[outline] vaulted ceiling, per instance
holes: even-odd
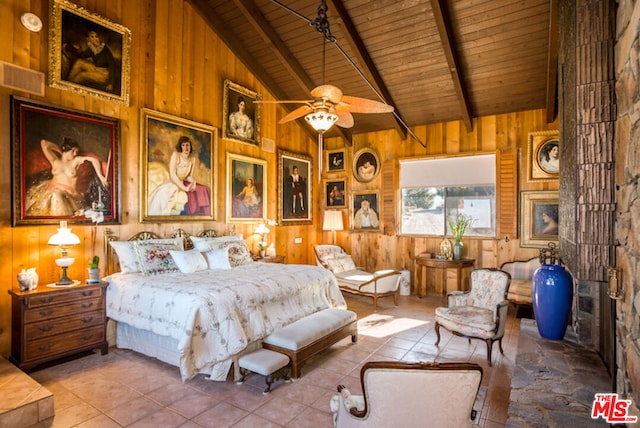
[[[346,0],[326,0],[328,22],[336,43],[325,42],[322,34],[309,24],[318,16],[319,0],[188,0],[211,27],[277,100],[310,100],[309,91],[323,82],[337,86],[347,95],[383,101],[395,107],[395,113],[373,114],[354,114],[354,128],[329,131],[349,138],[350,134],[393,129],[407,136],[407,127],[458,120],[471,129],[475,117],[534,109],[547,108],[547,121],[552,121],[556,111],[557,23],[555,0]],[[325,51],[325,64],[323,68],[323,43]],[[290,111],[298,106],[286,104]]]

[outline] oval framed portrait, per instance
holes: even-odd
[[[362,183],[367,183],[376,179],[380,172],[381,167],[380,158],[377,152],[371,148],[364,148],[357,151],[353,159],[353,163],[352,167],[354,176],[356,180]]]
[[[529,133],[528,162],[528,181],[553,181],[558,179],[559,175],[561,149],[560,144],[560,140],[558,131],[541,131]]]

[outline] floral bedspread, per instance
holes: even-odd
[[[179,342],[180,370],[183,381],[192,378],[203,368],[225,361],[242,350],[250,343],[263,338],[275,330],[307,315],[329,307],[347,307],[332,272],[317,266],[286,264],[250,263],[228,270],[207,270],[188,274],[176,273],[148,276],[140,274],[113,274],[108,279],[110,283],[107,290],[107,316],[116,321],[126,323],[138,329],[147,330],[159,335],[172,337]]]

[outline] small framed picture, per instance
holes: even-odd
[[[528,181],[553,181],[558,179],[559,175],[560,149],[559,131],[541,131],[528,134]]]
[[[253,102],[261,98],[258,93],[250,90],[228,80],[224,80],[223,128],[223,138],[252,144],[257,146],[260,145],[260,105]]]
[[[520,225],[521,247],[546,248],[550,242],[558,244],[558,229],[559,195],[557,191],[521,191],[520,210]]]
[[[342,179],[331,179],[329,180],[325,180],[325,203],[326,207],[331,207],[346,208],[346,200],[347,196],[346,191],[346,180]]]
[[[369,147],[358,150],[354,156],[353,165],[353,174],[357,181],[364,183],[368,183],[374,180],[379,175],[381,168],[380,158],[377,152],[373,149]]]
[[[227,153],[227,221],[232,222],[249,222],[266,221],[266,216],[267,208],[266,204],[267,196],[267,164],[266,160],[249,157],[231,153]]]
[[[148,109],[141,109],[141,164],[140,218],[141,222],[206,221],[214,221],[216,217],[216,178],[217,128]]]
[[[326,153],[326,172],[336,172],[345,171],[346,167],[346,149],[340,149],[338,150],[328,150]]]
[[[66,0],[52,0],[51,5],[49,39],[49,84],[54,87],[66,89],[75,92],[129,105],[130,63],[131,31],[123,26],[91,12]]]
[[[313,209],[310,205],[313,201],[312,194],[312,160],[310,156],[302,154],[289,152],[282,150],[278,150],[278,170],[279,168],[278,185],[279,192],[278,203],[279,204],[278,215],[280,224],[307,224],[311,222]]]
[[[353,191],[350,199],[351,229],[354,232],[381,232],[380,209],[380,199],[378,191]]]

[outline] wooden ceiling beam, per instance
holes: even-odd
[[[357,30],[342,1],[343,0],[331,0],[329,1],[340,18],[336,24],[344,27],[345,31],[343,31],[348,43],[352,46],[353,50],[357,55],[355,61],[364,64],[365,69],[360,71],[366,75],[366,80],[372,85],[374,90],[380,95],[387,104],[394,106],[395,127],[402,139],[406,139],[408,131],[401,113],[398,109],[391,94],[382,78]]]
[[[460,73],[459,62],[453,48],[453,37],[445,7],[444,0],[431,0],[431,4],[435,22],[438,30],[450,72],[454,87],[460,106],[461,117],[469,132],[473,130],[472,117],[468,95],[465,89]]]
[[[557,0],[549,0],[550,13],[549,14],[549,42],[548,49],[547,72],[546,101],[546,119],[547,123],[553,122],[557,115],[557,79],[558,57],[558,11]]]

